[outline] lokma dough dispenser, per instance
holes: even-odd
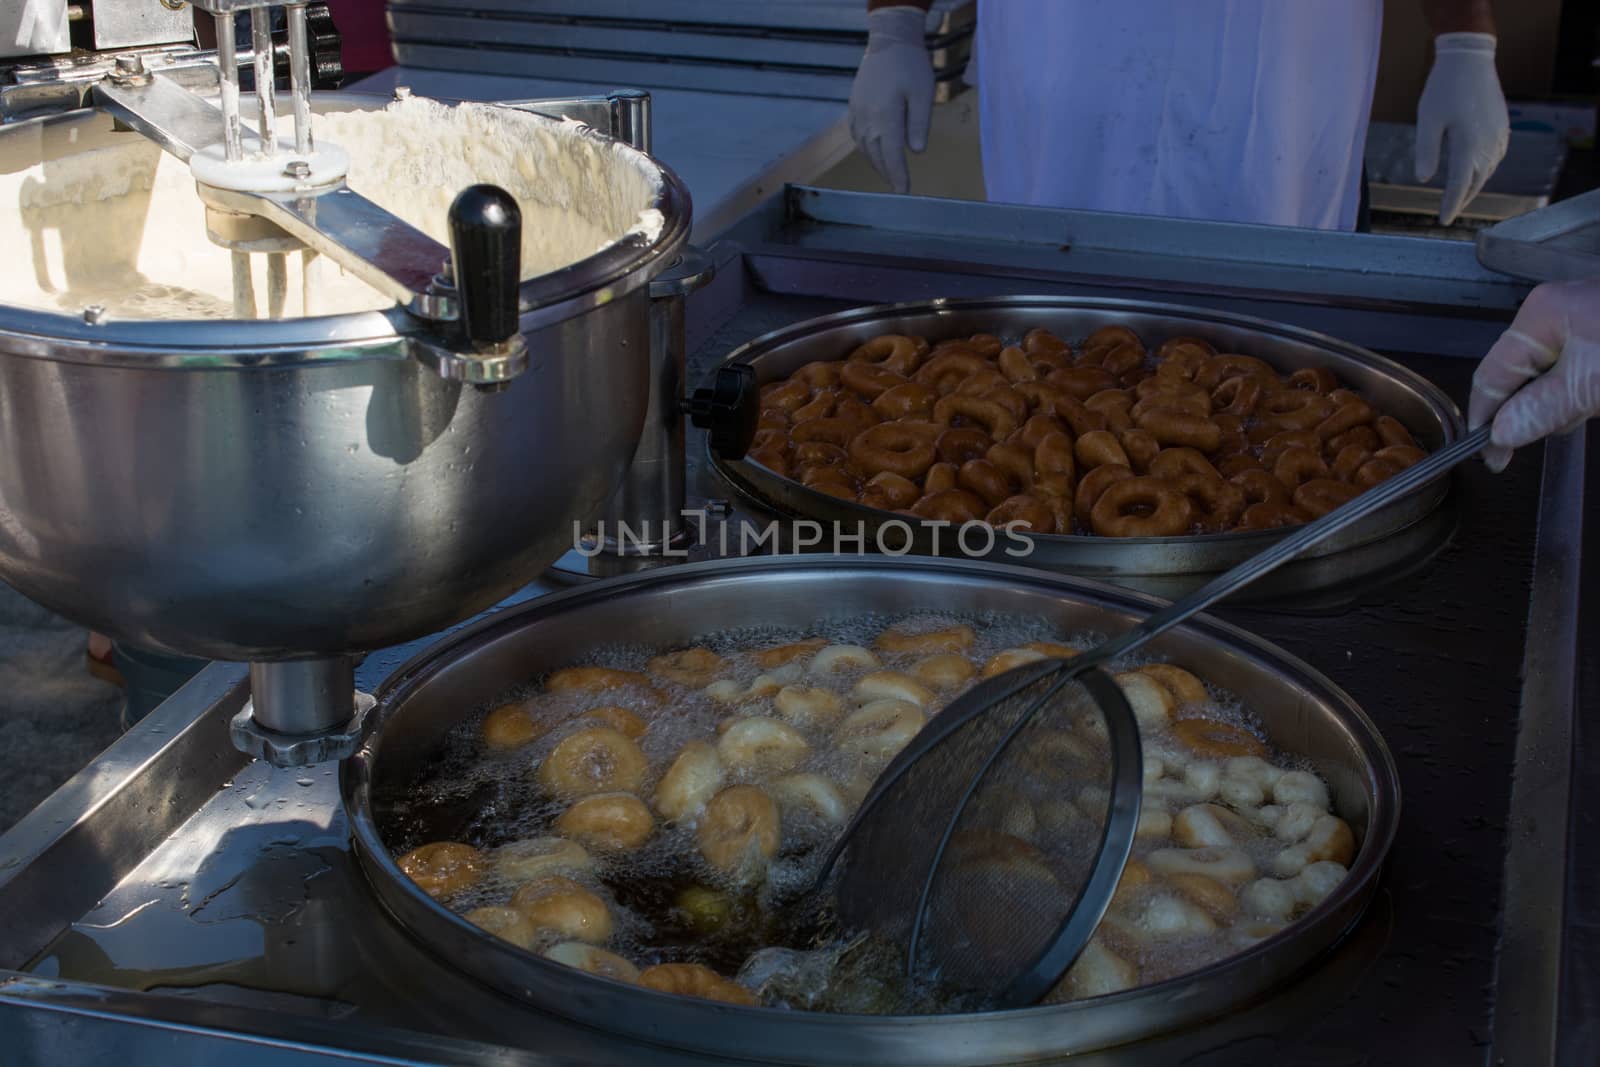
[[[252,701],[232,726],[239,747],[284,766],[345,757],[356,747],[370,699],[354,691],[351,656],[429,634],[486,608],[532,579],[569,546],[573,525],[617,508],[673,513],[654,497],[662,463],[641,463],[624,486],[635,449],[682,469],[681,412],[729,407],[709,392],[682,404],[682,296],[707,270],[684,262],[691,204],[679,180],[648,155],[649,99],[643,94],[497,105],[430,106],[440,118],[473,111],[515,118],[511,173],[542,159],[519,198],[497,187],[508,174],[479,174],[432,236],[362,190],[362,157],[316,131],[329,115],[383,117],[407,103],[312,91],[313,57],[305,4],[286,5],[289,105],[274,95],[274,6],[243,0],[195,0],[217,22],[215,53],[188,45],[161,0],[127,0],[89,8],[113,41],[138,45],[12,65],[0,78],[0,174],[19,175],[23,245],[8,268],[49,300],[0,295],[0,576],[36,601],[125,642],[179,654],[251,662]],[[141,179],[186,164],[198,204],[223,310],[208,316],[142,317],[74,299],[73,266],[93,246],[94,269],[138,277],[152,246],[180,238],[158,230]],[[547,271],[528,264],[520,227],[535,241],[570,217],[605,235]],[[100,215],[53,188],[104,164],[146,176],[99,196],[123,214]],[[110,34],[129,6],[165,13],[154,41]],[[318,314],[330,283],[370,289],[370,308]],[[240,69],[254,69],[255,108],[240,96]],[[253,48],[241,57],[234,29],[248,17]],[[400,153],[404,147],[380,130],[375,143]]]

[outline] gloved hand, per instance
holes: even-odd
[[[1418,182],[1430,181],[1438,168],[1443,140],[1449,139],[1449,163],[1440,215],[1441,224],[1451,225],[1467,203],[1476,196],[1506,154],[1509,141],[1509,116],[1494,62],[1496,39],[1492,34],[1459,32],[1439,34],[1435,42],[1435,59],[1418,105],[1415,169]]]
[[[897,194],[909,193],[909,178],[905,152],[907,146],[919,153],[926,149],[934,94],[934,76],[924,34],[926,11],[909,5],[872,10],[868,15],[869,35],[866,51],[852,87],[848,109],[851,135],[865,155]]]
[[[1493,419],[1491,442],[1482,455],[1496,473],[1506,468],[1512,450],[1552,434],[1569,432],[1600,412],[1600,279],[1586,281],[1542,284],[1529,294],[1510,327],[1490,350],[1475,372],[1469,408],[1469,426],[1475,428]]]

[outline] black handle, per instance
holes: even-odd
[[[759,389],[754,368],[746,364],[728,364],[718,368],[709,386],[695,390],[685,405],[695,426],[708,430],[709,442],[714,452],[723,459],[738,460],[745,456],[756,433],[759,417]]]
[[[493,185],[481,184],[468,187],[459,194],[448,211],[455,285],[461,302],[461,319],[468,341],[477,346],[500,344],[517,333],[522,221],[519,206],[509,193]]]

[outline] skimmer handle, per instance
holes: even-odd
[[[1490,428],[1487,424],[1306,525],[1271,548],[1256,555],[1209,582],[1194,593],[1149,616],[1142,624],[1071,661],[1074,667],[1103,664],[1179,624],[1291,560],[1323,540],[1421,486],[1479,452],[1489,442]]]

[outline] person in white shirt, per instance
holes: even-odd
[[[1381,38],[1381,0],[978,0],[975,57],[984,177],[991,202],[1333,229],[1354,229],[1361,195],[1363,156]],[[1431,178],[1448,148],[1441,221],[1449,225],[1493,172],[1509,145],[1509,120],[1494,62],[1496,36],[1488,0],[1420,0],[1436,36],[1434,63],[1418,106],[1417,179]],[[849,114],[853,138],[896,193],[910,191],[905,149],[926,149],[935,79],[924,41],[927,0],[869,0],[869,42],[850,95]]]

